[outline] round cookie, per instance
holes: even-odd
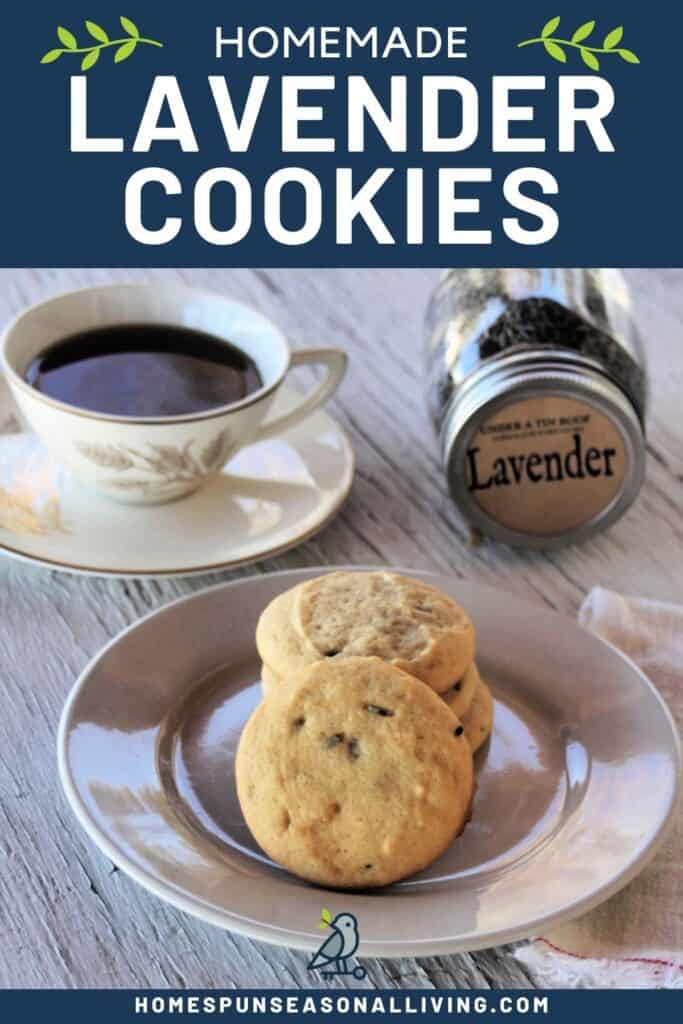
[[[264,663],[261,669],[261,680],[264,698],[274,695],[281,690],[282,683],[280,677]]]
[[[419,871],[439,856],[466,824],[473,792],[473,758],[459,721],[440,698],[414,678],[378,658],[351,658],[320,662],[303,672],[298,683],[284,691],[281,700],[262,702],[249,720],[240,739],[236,763],[237,792],[244,817],[256,841],[272,859],[305,879],[334,888],[363,888],[385,885]]]
[[[441,695],[452,711],[458,718],[462,719],[472,703],[476,691],[481,681],[476,665],[473,661],[462,676],[451,688]]]
[[[260,616],[256,628],[255,639],[257,650],[263,662],[275,675],[280,676],[290,668],[301,668],[317,659],[307,659],[301,643],[292,627],[292,615],[295,596],[297,588],[293,588],[279,595],[268,604]]]
[[[257,627],[257,647],[263,660],[278,676],[286,678],[306,665],[322,659],[339,659],[351,656],[376,656],[411,674],[440,693],[448,689],[462,676],[474,657],[474,627],[464,610],[449,596],[424,583],[389,572],[353,572],[341,571],[313,579],[280,596],[265,609]]]
[[[465,734],[470,744],[473,754],[484,744],[491,734],[494,714],[494,704],[491,692],[487,684],[482,680],[477,688],[470,706],[461,719]]]

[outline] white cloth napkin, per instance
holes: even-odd
[[[527,965],[540,987],[605,988],[683,988],[683,807],[680,801],[673,829],[652,863],[622,891],[586,915],[516,949],[516,956]],[[597,587],[587,597],[579,612],[579,623],[620,648],[642,668],[666,700],[676,720],[679,730],[683,729],[683,607],[622,596]]]

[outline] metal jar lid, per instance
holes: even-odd
[[[454,394],[441,428],[441,455],[453,498],[470,524],[486,535],[511,545],[550,549],[585,540],[621,517],[640,491],[644,473],[645,441],[643,426],[632,403],[596,361],[570,352],[530,348],[495,358],[474,371]]]

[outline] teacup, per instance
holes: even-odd
[[[189,494],[217,473],[240,447],[280,434],[310,414],[334,393],[346,372],[346,354],[338,348],[310,348],[291,352],[286,338],[271,321],[245,305],[214,293],[166,284],[96,286],[55,296],[22,312],[6,329],[1,340],[0,357],[7,382],[23,417],[52,453],[83,482],[119,501],[142,504],[161,503]],[[25,376],[30,363],[56,341],[85,330],[124,323],[172,324],[206,332],[237,347],[255,362],[263,387],[235,403],[188,415],[140,418],[102,414],[63,403],[33,388]],[[322,381],[284,414],[267,420],[269,409],[290,369],[305,364],[323,364],[327,371]]]

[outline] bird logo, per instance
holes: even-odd
[[[352,976],[358,980],[364,979],[367,974],[366,969],[357,964],[354,968],[349,966],[349,960],[355,953],[359,944],[358,922],[353,914],[344,912],[337,914],[333,919],[329,910],[323,907],[319,928],[330,928],[332,933],[326,937],[308,964],[308,970],[320,971],[322,977],[332,977],[341,975]]]

